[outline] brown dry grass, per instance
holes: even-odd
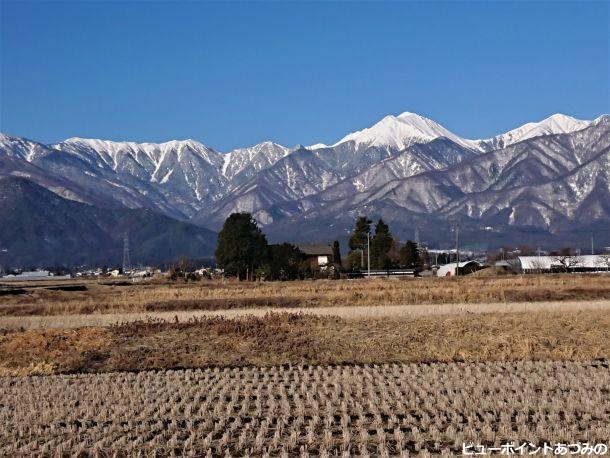
[[[268,313],[304,313],[325,316],[335,316],[348,319],[375,319],[384,318],[389,320],[444,315],[465,315],[487,313],[515,313],[566,312],[592,310],[603,310],[610,311],[610,300],[592,300],[588,301],[524,302],[453,304],[386,305],[380,306],[349,306],[280,308],[274,307],[221,309],[215,310],[185,310],[145,312],[131,312],[55,315],[5,316],[0,316],[0,334],[18,330],[41,329],[67,329],[85,327],[102,327],[122,323],[146,320],[150,318],[167,321],[172,321],[177,318],[181,321],[197,318],[221,316],[227,318],[233,318],[246,315],[263,316]]]
[[[356,364],[443,361],[486,361],[563,359],[561,360],[610,359],[610,314],[604,310],[566,313],[486,314],[463,316],[447,316],[389,320],[384,319],[348,320],[339,318],[297,314],[269,314],[263,317],[250,316],[232,319],[217,317],[170,323],[162,321],[137,322],[105,328],[86,328],[71,330],[33,330],[8,334],[0,338],[0,370],[6,375],[26,373],[28,368],[43,364],[57,373],[180,368],[190,367],[263,366],[285,364]]]
[[[51,315],[99,313],[146,312],[186,310],[224,310],[238,308],[244,309],[266,307],[306,307],[370,305],[443,304],[585,300],[610,299],[610,275],[554,275],[532,276],[507,276],[491,278],[466,277],[455,279],[383,279],[348,281],[313,281],[254,283],[227,283],[210,281],[186,284],[173,283],[159,284],[138,284],[131,286],[100,285],[93,282],[87,282],[88,291],[50,291],[43,288],[31,288],[25,296],[0,296],[0,316]]]

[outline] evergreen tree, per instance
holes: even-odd
[[[300,265],[303,259],[303,253],[295,246],[288,243],[273,245],[269,245],[268,256],[268,263],[266,271],[270,280],[294,280],[299,278]]]
[[[349,242],[349,247],[351,251],[362,249],[366,248],[367,242],[367,236],[370,232],[372,221],[367,218],[367,217],[363,216],[357,219],[354,231],[350,237]]]
[[[363,268],[366,264],[366,260],[364,255],[364,251],[367,246],[367,236],[370,232],[371,224],[373,222],[364,216],[360,216],[356,221],[355,228],[349,239],[348,245],[350,250],[348,254],[347,262],[350,269],[356,269]]]
[[[228,275],[236,275],[241,279],[246,278],[246,272],[252,273],[266,261],[267,249],[267,241],[265,236],[259,228],[255,219],[248,213],[233,213],[226,219],[222,229],[219,234],[215,256],[219,267],[223,268]]]
[[[391,261],[388,255],[393,245],[394,241],[387,224],[380,218],[375,228],[375,234],[371,241],[370,253],[371,259],[371,267],[375,269],[389,269],[391,266]]]
[[[342,263],[340,249],[340,245],[338,240],[333,241],[333,248],[332,246],[333,252],[333,263],[337,265],[340,268],[342,268]]]
[[[422,271],[422,263],[419,248],[417,244],[409,240],[405,244],[400,251],[400,260],[402,267],[409,269],[413,269],[417,272]]]
[[[353,270],[357,270],[362,269],[364,265],[363,254],[359,251],[352,251],[348,253],[347,260],[347,268]]]

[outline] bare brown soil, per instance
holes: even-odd
[[[413,319],[380,319],[350,320],[333,317],[298,314],[271,314],[261,317],[249,316],[231,319],[214,317],[173,322],[160,321],[136,322],[104,328],[84,328],[69,330],[35,330],[8,333],[0,338],[0,374],[10,375],[206,367],[261,366],[289,364],[368,364],[443,361],[568,360],[610,359],[610,314],[606,311],[585,311],[581,312],[493,314],[424,317]]]
[[[565,275],[480,277],[411,279],[394,279],[278,282],[262,283],[207,281],[191,283],[165,283],[135,284],[130,286],[106,285],[86,281],[87,291],[54,291],[21,283],[19,287],[26,290],[26,294],[0,296],[0,316],[16,316],[146,312],[245,309],[265,307],[283,308],[290,307],[323,307],[369,305],[442,304],[448,303],[457,304],[512,302],[595,300],[610,299],[610,275]]]

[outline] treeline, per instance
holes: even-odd
[[[233,213],[227,218],[219,235],[215,255],[218,266],[224,270],[225,275],[237,277],[244,280],[260,279],[265,280],[288,280],[308,278],[337,278],[344,268],[350,271],[367,270],[369,263],[372,270],[386,270],[398,268],[412,269],[418,272],[427,267],[427,253],[411,241],[401,244],[394,239],[387,224],[380,218],[372,230],[372,221],[365,217],[358,217],[355,227],[349,239],[349,252],[347,258],[347,266],[342,264],[340,245],[338,241],[333,241],[331,261],[328,265],[316,267],[306,260],[306,255],[295,245],[289,243],[269,244],[266,237],[250,213]]]
[[[266,280],[289,280],[324,276],[329,277],[337,276],[340,268],[340,255],[338,241],[333,244],[333,263],[325,268],[323,272],[313,267],[305,261],[305,254],[296,246],[288,243],[274,244],[268,244],[266,237],[258,226],[256,220],[248,213],[233,213],[226,219],[222,229],[219,234],[215,255],[218,266],[224,269],[225,275],[238,277],[243,280],[261,279]]]
[[[412,269],[418,272],[427,267],[428,255],[425,249],[421,249],[417,243],[409,240],[402,244],[395,240],[388,225],[380,218],[372,231],[372,221],[366,217],[362,216],[357,219],[354,229],[349,239],[349,252],[347,260],[347,267],[353,270],[368,268],[368,261],[370,255],[370,268],[377,270],[386,270],[398,268]]]

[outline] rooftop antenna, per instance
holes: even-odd
[[[129,249],[129,241],[128,232],[125,232],[123,242],[123,262],[122,269],[123,267],[123,272],[125,275],[127,271],[131,270],[130,252]]]

